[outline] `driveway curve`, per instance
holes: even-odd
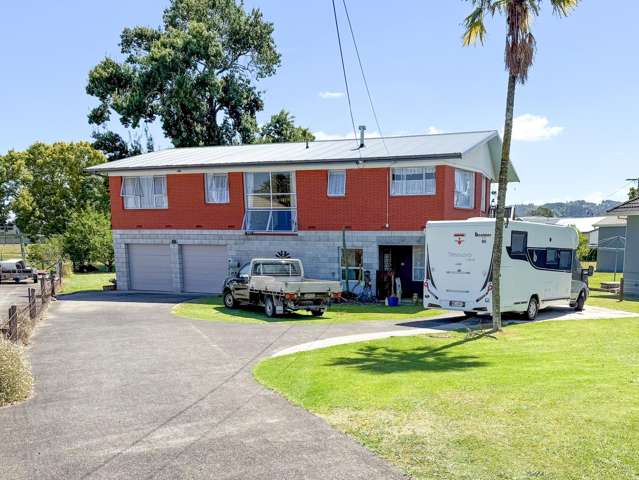
[[[204,478],[227,479],[404,479],[401,473],[346,436],[330,428],[323,420],[292,404],[254,381],[251,371],[256,362],[284,348],[333,336],[406,328],[389,322],[363,322],[347,325],[304,325],[284,324],[250,325],[195,321],[173,317],[171,307],[185,298],[160,295],[110,293],[76,294],[62,297],[50,307],[48,319],[38,327],[30,352],[36,383],[33,397],[23,404],[0,409],[0,437],[3,479],[75,479],[96,478],[149,479]]]

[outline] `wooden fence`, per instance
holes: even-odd
[[[43,274],[39,274],[39,282],[38,288],[28,288],[28,299],[26,303],[11,305],[8,310],[8,315],[4,321],[0,317],[0,335],[15,343],[27,344],[37,322],[41,320],[50,302],[61,289],[63,282],[63,277],[62,262],[57,262],[54,266],[54,268],[48,269],[49,273]]]

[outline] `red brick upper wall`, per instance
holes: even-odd
[[[168,209],[123,209],[123,200],[120,195],[121,177],[109,177],[109,183],[112,212],[112,225],[114,229],[132,229],[136,228],[153,229],[173,228],[178,229],[241,229],[244,213],[243,175],[239,173],[229,173],[229,194],[230,202],[226,204],[206,204],[205,196],[204,174],[183,174],[167,175],[167,187]]]
[[[389,230],[422,231],[427,220],[463,219],[480,215],[481,176],[476,174],[475,199],[475,209],[454,209],[454,168],[446,166],[438,166],[436,172],[436,195],[390,196],[389,168],[347,169],[346,195],[342,197],[328,197],[327,192],[327,170],[296,171],[298,230],[340,230],[347,227],[353,230],[381,231],[386,230],[384,224],[389,223]],[[226,204],[205,204],[204,173],[167,175],[168,209],[125,210],[120,193],[121,177],[109,177],[109,182],[112,210],[112,224],[114,229],[167,229],[241,229],[244,213],[243,173],[229,173],[230,202]]]

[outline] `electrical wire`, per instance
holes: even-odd
[[[332,0],[332,4],[335,24],[339,48],[340,55],[343,74],[347,98],[351,121],[354,134],[354,139],[357,143],[357,129],[356,131],[350,94],[345,65],[342,44],[337,15],[335,3],[335,0]],[[361,151],[360,154],[361,157]]]
[[[385,150],[388,155],[391,155],[385,141],[377,114],[375,109],[374,104],[363,66],[356,39],[352,25],[348,9],[346,4],[346,0],[342,0],[343,5],[345,12],[354,47],[358,61],[363,81],[373,116]]]

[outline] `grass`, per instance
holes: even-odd
[[[442,310],[424,310],[421,305],[403,305],[396,307],[387,307],[381,304],[354,305],[348,304],[337,304],[330,307],[322,317],[313,317],[309,312],[292,313],[270,319],[263,313],[263,309],[245,307],[234,309],[224,307],[221,296],[192,299],[177,305],[173,309],[173,313],[177,316],[190,319],[236,323],[260,324],[278,322],[288,322],[322,324],[347,323],[361,321],[386,320],[408,320],[426,318],[441,314]]]
[[[65,277],[63,283],[62,293],[67,294],[85,291],[91,291],[102,290],[102,286],[109,285],[111,279],[115,278],[115,273],[107,273],[97,272],[95,273],[74,273]]]
[[[24,400],[29,397],[32,389],[33,381],[30,365],[26,357],[22,348],[0,337],[0,406],[15,403]]]
[[[312,411],[418,479],[636,479],[639,474],[639,333],[639,318],[569,322],[546,322],[510,326],[496,338],[484,337],[468,340],[460,333],[448,333],[442,336],[398,337],[384,340],[340,346],[264,360],[255,368],[255,376],[262,383],[280,392],[291,401]]]

